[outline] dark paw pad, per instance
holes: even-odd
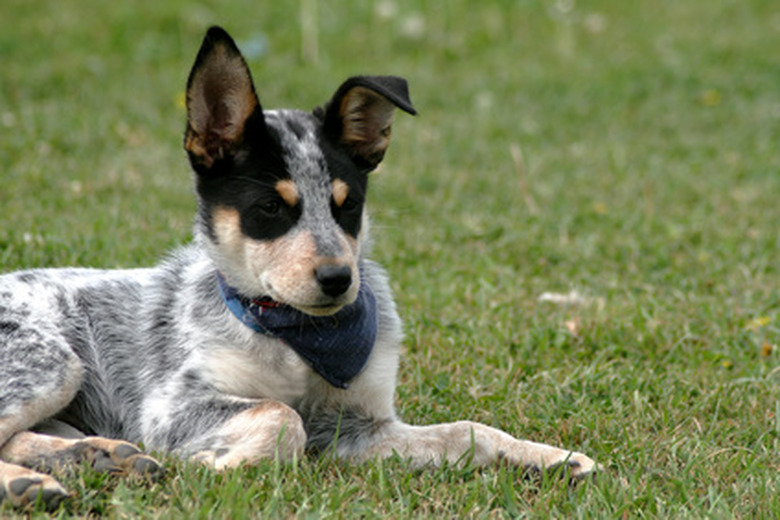
[[[123,472],[119,465],[117,465],[107,453],[100,451],[96,451],[93,455],[91,462],[92,468],[99,472],[113,473],[117,474]]]
[[[148,456],[140,455],[135,460],[132,465],[132,469],[134,472],[153,479],[159,478],[164,472],[163,467],[154,459]]]
[[[141,451],[135,446],[131,444],[120,444],[114,451],[114,455],[119,459],[125,459],[134,455],[141,453]]]
[[[67,492],[55,481],[47,477],[40,478],[36,477],[19,477],[10,481],[7,486],[7,490],[3,490],[0,494],[0,500],[7,497],[15,506],[22,506],[34,503],[38,500],[49,510],[56,509],[62,500],[67,497]]]
[[[41,483],[41,480],[37,478],[20,477],[12,480],[8,486],[9,491],[14,495],[21,496],[25,494],[32,485]]]

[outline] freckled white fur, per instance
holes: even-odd
[[[82,383],[83,373],[83,367],[75,357],[68,360],[66,371],[72,374],[70,378],[66,379],[61,386],[55,386],[53,381],[42,381],[38,389],[40,398],[25,406],[20,403],[11,403],[3,409],[3,416],[0,420],[0,447],[15,433],[33,426],[43,417],[48,417],[55,414],[73,399]]]

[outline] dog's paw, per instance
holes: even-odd
[[[561,467],[565,468],[565,472],[569,475],[570,479],[577,481],[593,476],[603,468],[593,460],[582,453],[572,452],[565,460],[560,462],[557,466],[548,469],[556,469]]]
[[[26,458],[19,459],[18,463],[46,472],[67,471],[85,461],[97,471],[124,476],[142,476],[154,479],[162,475],[164,471],[161,465],[153,458],[145,454],[137,447],[129,442],[99,437],[87,437],[77,440],[52,437],[46,437],[45,441],[39,442],[38,447],[42,446],[43,442],[47,443],[45,453],[33,454]]]
[[[603,470],[603,467],[590,458],[583,454],[578,452],[565,452],[562,456],[546,461],[540,466],[534,464],[525,468],[528,476],[553,475],[559,474],[563,477],[568,477],[570,481],[574,482],[583,480],[587,478],[595,476],[598,472]]]
[[[164,472],[162,465],[150,456],[145,454],[136,446],[128,442],[98,437],[87,437],[76,444],[82,451],[84,459],[89,461],[95,470],[122,475],[138,475],[154,479],[160,477]]]
[[[22,507],[33,504],[39,500],[47,510],[53,510],[57,508],[62,500],[68,496],[68,492],[52,477],[29,470],[20,468],[18,474],[6,478],[0,481],[0,502],[6,500],[16,507]]]

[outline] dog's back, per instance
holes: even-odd
[[[30,427],[41,419],[38,409],[48,407],[85,431],[116,438],[137,438],[137,432],[128,427],[138,415],[138,398],[143,384],[136,375],[136,369],[147,362],[148,349],[144,344],[144,317],[155,297],[153,269],[110,271],[84,269],[49,269],[28,271],[0,276],[1,343],[0,354],[0,404],[4,405],[3,415],[15,416],[18,427]],[[43,402],[26,413],[24,403],[38,400]],[[9,430],[0,430],[1,442],[8,438]],[[67,405],[67,411],[62,412],[63,404]]]

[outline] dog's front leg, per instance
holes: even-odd
[[[262,459],[275,458],[286,460],[302,456],[304,452],[306,437],[301,418],[294,410],[283,403],[271,400],[264,400],[234,415],[208,435],[208,444],[195,452],[190,449],[191,458],[219,469],[235,467],[245,463],[251,464]]]
[[[452,463],[470,462],[482,466],[503,462],[516,466],[539,472],[565,466],[571,478],[580,479],[592,474],[598,470],[598,465],[591,459],[583,454],[539,443],[517,439],[502,431],[479,423],[465,421],[427,426],[415,426],[396,421],[389,421],[374,429],[372,434],[363,437],[360,443],[337,444],[337,453],[352,458],[364,459],[376,456],[385,457],[397,454],[412,461],[416,466],[439,465],[445,461]]]

